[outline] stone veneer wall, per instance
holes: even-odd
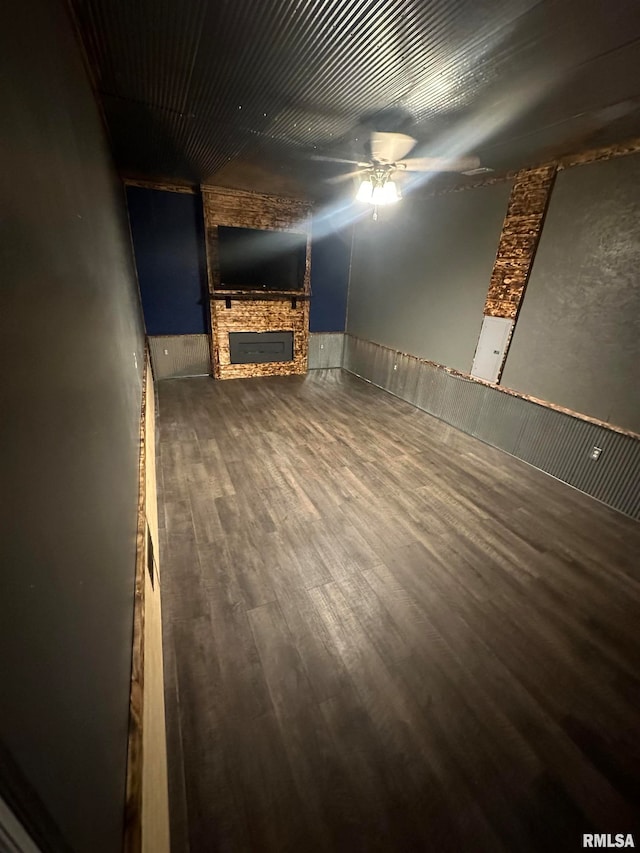
[[[202,186],[208,276],[211,311],[211,348],[212,374],[218,379],[306,373],[308,360],[310,275],[311,255],[311,205],[302,200],[214,187]],[[307,243],[303,294],[271,294],[269,299],[261,292],[238,293],[234,291],[220,289],[220,274],[218,256],[218,226],[231,226],[256,229],[287,230],[305,235]],[[228,334],[233,331],[259,332],[270,331],[292,331],[294,338],[294,360],[290,362],[231,364],[229,351]]]
[[[515,319],[523,297],[539,239],[556,172],[556,165],[552,164],[535,169],[524,170],[517,174],[512,190],[502,230],[484,309],[485,316]]]

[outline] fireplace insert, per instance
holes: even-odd
[[[232,364],[278,362],[293,361],[293,331],[276,331],[274,332],[229,332],[229,338],[230,360]]]

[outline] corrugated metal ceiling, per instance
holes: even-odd
[[[523,167],[556,153],[640,135],[640,8],[636,0],[564,0],[552,3],[528,0],[170,0],[72,0],[103,104],[120,171],[141,176],[321,197],[337,190],[324,180],[349,167],[314,159],[317,155],[363,158],[368,130],[403,130],[418,138],[423,154],[478,153],[484,165],[498,170]]]

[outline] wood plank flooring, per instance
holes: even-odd
[[[290,377],[215,382],[207,378],[159,383],[161,554],[172,837],[173,851],[541,851],[582,849],[582,833],[637,832],[640,797],[640,578],[640,526],[545,475],[337,369]]]

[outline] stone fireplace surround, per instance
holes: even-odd
[[[311,234],[311,204],[302,200],[221,188],[202,186],[202,191],[211,321],[211,351],[212,373],[218,379],[307,373],[308,365]],[[222,225],[256,229],[284,230],[302,234],[306,237],[306,260],[303,291],[298,292],[233,291],[221,288],[218,255],[218,227]],[[232,362],[228,334],[239,333],[290,332],[293,340],[293,359],[285,361]]]

